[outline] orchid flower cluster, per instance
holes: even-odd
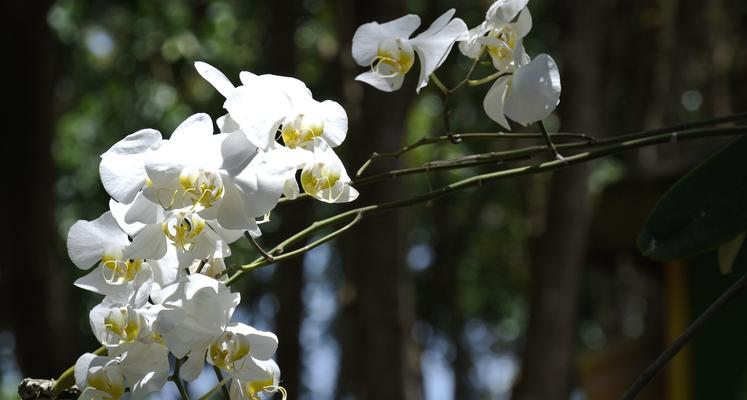
[[[174,379],[195,380],[208,362],[228,375],[231,399],[259,399],[261,393],[285,392],[279,385],[279,367],[272,359],[278,345],[277,336],[231,320],[241,294],[233,292],[223,283],[228,277],[224,258],[232,254],[229,245],[246,234],[252,239],[261,235],[259,224],[266,221],[281,197],[294,198],[302,191],[323,202],[349,202],[359,196],[333,148],[344,141],[347,131],[347,114],[336,101],[316,101],[304,83],[291,77],[240,73],[241,85],[235,87],[225,75],[210,65],[198,61],[195,69],[226,98],[224,106],[228,113],[217,120],[218,134],[209,115],[200,113],[190,116],[165,140],[157,130],[144,129],[127,136],[101,155],[100,174],[103,185],[110,197],[109,210],[93,221],[77,221],[70,229],[67,241],[68,254],[77,268],[94,270],[76,281],[76,286],[105,296],[90,312],[90,324],[96,338],[107,349],[107,355],[83,354],[75,364],[75,378],[84,399],[118,399],[129,390],[131,398],[141,398],[162,388],[170,378],[169,353],[176,359]]]
[[[226,114],[214,121],[203,112],[189,117],[166,140],[154,129],[144,129],[130,134],[102,154],[99,171],[104,188],[111,197],[108,211],[93,221],[77,221],[69,231],[67,245],[70,258],[78,268],[94,270],[77,280],[74,285],[105,296],[90,312],[90,324],[96,338],[107,349],[106,355],[86,353],[77,360],[74,375],[84,399],[118,399],[128,392],[136,400],[161,389],[170,378],[178,384],[198,378],[206,362],[225,373],[231,399],[255,399],[283,390],[279,384],[279,367],[272,359],[278,345],[277,336],[231,320],[241,296],[227,288],[228,271],[224,259],[231,254],[230,245],[244,235],[253,242],[262,233],[260,229],[282,197],[293,200],[302,192],[325,203],[351,202],[359,196],[334,148],[344,142],[349,124],[345,110],[335,101],[317,101],[303,82],[289,77],[241,72],[237,87],[222,72],[204,62],[196,62],[196,71],[224,97]],[[531,60],[521,43],[532,27],[526,0],[498,0],[488,9],[484,22],[470,30],[450,9],[414,38],[409,38],[420,25],[420,17],[411,14],[383,24],[373,22],[362,25],[353,36],[352,55],[356,62],[371,69],[355,78],[386,92],[398,90],[418,57],[420,72],[416,92],[427,85],[454,45],[476,65],[487,53],[496,72],[483,104],[488,116],[509,130],[509,119],[525,125],[546,118],[559,103],[560,85],[558,69],[550,56],[542,54]],[[175,359],[172,374],[169,356]]]
[[[363,25],[355,32],[352,51],[354,59],[360,65],[371,69],[355,78],[388,93],[401,88],[405,74],[413,67],[416,53],[420,63],[420,73],[416,91],[426,86],[435,70],[444,63],[453,45],[457,42],[460,53],[478,62],[487,52],[496,71],[493,84],[484,98],[483,106],[487,115],[506,129],[511,130],[508,118],[524,126],[541,120],[553,112],[559,102],[561,88],[559,70],[550,55],[540,54],[532,60],[524,49],[523,38],[530,32],[532,25],[531,15],[527,6],[528,0],[497,0],[490,6],[482,23],[470,30],[460,18],[452,18],[456,12],[453,8],[435,20],[429,28],[411,39],[410,37],[420,25],[420,17],[412,14],[384,23],[371,22]]]

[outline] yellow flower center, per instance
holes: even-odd
[[[108,393],[110,395],[109,399],[113,400],[117,400],[121,398],[125,392],[125,388],[124,381],[121,376],[117,376],[113,374],[109,374],[106,367],[102,367],[88,373],[88,385],[94,389]]]
[[[389,38],[382,41],[378,47],[376,57],[371,61],[371,70],[378,75],[385,77],[393,77],[403,75],[411,69],[414,63],[414,51],[412,47],[409,43],[398,38]]]
[[[301,183],[305,192],[313,196],[324,190],[329,189],[335,185],[339,180],[341,176],[340,170],[337,165],[331,165],[328,163],[318,162],[310,168],[305,168],[301,174]]]
[[[514,61],[514,52],[520,36],[512,24],[507,24],[499,30],[493,30],[488,33],[488,37],[497,39],[498,43],[496,44],[489,44],[486,46],[488,52],[493,60],[494,64],[497,68],[502,68],[511,65]]]
[[[273,388],[273,382],[272,378],[264,380],[256,380],[247,382],[243,385],[244,387],[244,394],[247,395],[250,400],[261,400],[261,397],[258,395],[267,389]]]
[[[185,193],[186,200],[190,201],[197,211],[212,207],[217,201],[223,197],[224,189],[221,177],[219,173],[207,170],[196,168],[185,168],[179,176],[179,181]]]
[[[189,251],[204,228],[206,224],[205,220],[200,217],[197,214],[191,213],[176,213],[162,223],[162,229],[167,238],[180,250]]]
[[[134,259],[122,260],[122,249],[113,249],[105,252],[101,261],[104,267],[103,272],[105,281],[110,284],[123,284],[133,280],[142,267],[143,261],[142,259]]]
[[[236,363],[241,360],[250,353],[251,348],[248,342],[240,335],[236,335],[231,332],[224,332],[220,338],[212,343],[209,349],[209,355],[214,365],[229,371],[240,368],[236,368]]]
[[[116,344],[128,343],[136,341],[140,333],[141,325],[139,315],[128,307],[127,305],[116,310],[112,310],[105,318],[104,323],[108,336],[108,340]]]
[[[324,122],[322,121],[300,113],[296,118],[287,120],[282,124],[281,135],[286,146],[292,149],[301,144],[312,141],[316,137],[321,137],[324,131]]]

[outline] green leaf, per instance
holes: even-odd
[[[687,258],[715,248],[731,240],[747,230],[747,137],[742,137],[695,168],[677,182],[659,201],[645,223],[638,239],[638,247],[643,254],[651,258],[664,261],[671,261]]]
[[[720,272],[723,274],[728,274],[732,272],[734,262],[743,244],[745,236],[745,231],[731,240],[718,247],[717,252]]]

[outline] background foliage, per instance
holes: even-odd
[[[712,253],[687,264],[644,261],[635,248],[635,237],[657,197],[687,170],[723,144],[698,142],[646,149],[557,174],[524,177],[473,190],[396,214],[370,218],[342,239],[309,253],[304,259],[260,270],[243,281],[241,318],[261,329],[276,329],[280,338],[279,363],[291,398],[451,398],[615,398],[680,329],[734,279],[719,274]],[[47,121],[48,140],[23,142],[41,174],[54,179],[53,192],[28,205],[52,234],[30,233],[14,240],[49,237],[33,244],[42,258],[28,261],[27,273],[12,273],[9,261],[3,261],[3,305],[0,343],[3,393],[11,398],[20,376],[54,377],[94,344],[85,313],[98,299],[68,285],[81,273],[67,260],[64,239],[74,220],[96,218],[108,200],[98,179],[98,155],[127,134],[147,126],[168,135],[187,115],[199,111],[222,115],[222,97],[197,75],[191,63],[202,59],[221,69],[236,83],[239,71],[293,75],[305,81],[317,98],[342,102],[351,117],[351,129],[341,157],[353,172],[372,151],[394,150],[427,134],[442,134],[443,103],[433,87],[414,98],[412,76],[401,93],[377,94],[351,79],[360,71],[349,56],[352,32],[364,21],[384,21],[409,12],[420,14],[426,24],[450,6],[472,27],[481,21],[489,1],[385,1],[369,4],[331,0],[279,1],[106,1],[61,0],[26,7],[43,23],[20,25],[34,55],[45,49],[40,62],[28,62],[15,79],[40,80],[27,105],[36,111],[26,122]],[[559,63],[564,86],[560,110],[547,121],[552,131],[583,131],[600,137],[747,109],[747,4],[738,0],[576,1],[531,1],[534,28],[525,45],[532,55],[548,51]],[[747,398],[744,334],[746,299],[729,307],[645,393],[650,398]],[[474,173],[479,169],[464,169],[366,187],[359,202],[398,198]],[[452,100],[454,129],[459,132],[498,131],[480,107],[486,86],[461,93]],[[280,209],[265,228],[264,243],[272,243],[334,210],[307,204]],[[531,141],[483,141],[418,149],[397,162],[413,166],[434,159],[512,148]],[[28,315],[56,314],[37,328],[22,330],[25,321],[10,309],[21,303],[13,287],[31,281],[41,295]],[[470,61],[454,53],[438,75],[455,83],[466,73]],[[232,259],[238,263],[252,256],[250,248],[241,244]],[[191,385],[196,394],[211,385],[207,376]],[[737,265],[733,274],[745,273],[745,265]]]

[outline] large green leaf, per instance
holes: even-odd
[[[747,137],[742,137],[698,166],[681,179],[661,198],[648,218],[638,239],[639,250],[645,255],[653,259],[669,261],[683,259],[713,249],[747,231]]]

